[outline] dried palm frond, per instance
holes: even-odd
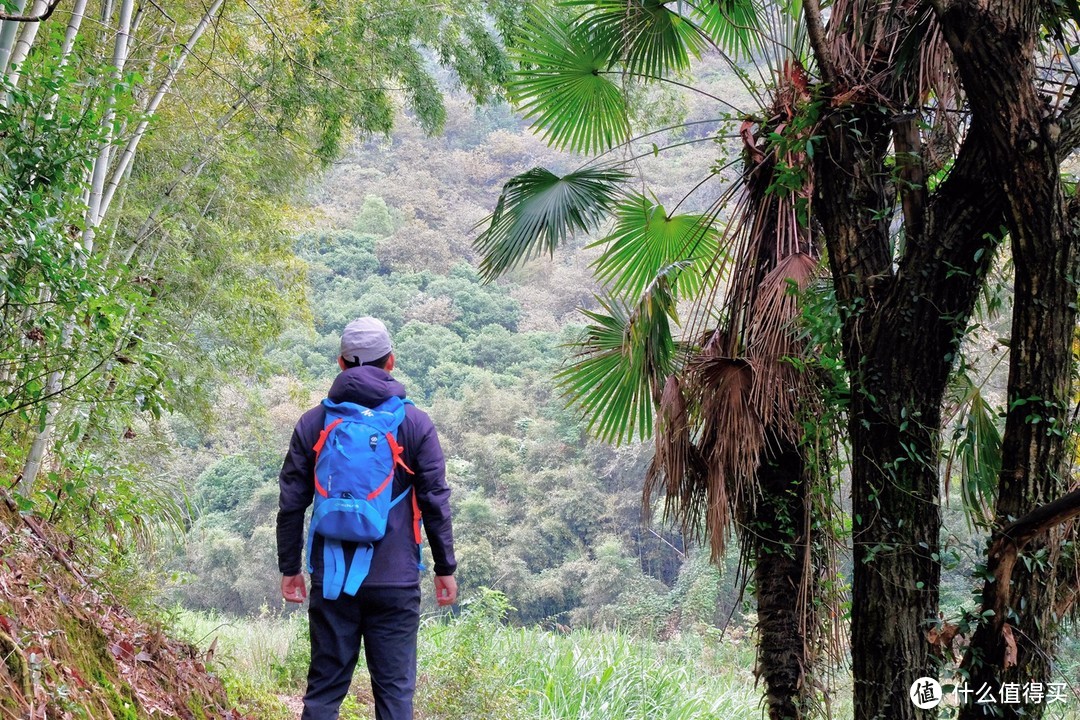
[[[726,357],[707,354],[693,358],[688,368],[688,378],[700,405],[699,430],[699,446],[706,463],[706,492],[704,513],[713,559],[722,557],[732,517],[752,510],[755,496],[754,478],[765,444],[763,423],[751,401],[756,370],[747,359]]]
[[[797,411],[805,396],[813,394],[808,386],[809,380],[790,362],[790,358],[801,356],[804,350],[802,341],[798,339],[796,326],[799,316],[799,293],[805,289],[816,275],[819,265],[818,260],[805,253],[795,253],[780,260],[775,267],[760,283],[746,331],[745,356],[751,359],[759,370],[754,376],[755,382],[750,400],[765,425],[779,437],[793,442],[798,440]]]
[[[655,453],[646,474],[642,508],[646,523],[651,519],[651,499],[662,492],[666,498],[664,517],[666,521],[674,520],[680,524],[685,534],[693,535],[692,521],[699,517],[707,498],[706,464],[692,438],[690,410],[678,376],[673,374],[667,378],[657,407],[656,430],[654,435]]]
[[[919,0],[837,0],[832,7],[829,28],[829,43],[838,76],[849,92],[879,97],[886,104],[917,105],[932,97],[948,100],[960,96],[961,88],[952,54],[943,38],[938,20],[930,5]]]

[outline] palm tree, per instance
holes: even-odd
[[[808,125],[799,124],[798,109],[809,102],[803,65],[808,49],[799,23],[780,11],[770,15],[750,2],[688,5],[684,14],[661,2],[629,2],[565,3],[582,9],[573,18],[533,11],[518,61],[527,68],[510,87],[516,102],[556,146],[601,153],[597,160],[561,177],[539,167],[509,180],[486,230],[477,240],[485,275],[493,278],[539,252],[552,251],[572,232],[591,232],[610,216],[614,223],[594,270],[607,289],[598,310],[584,311],[591,323],[579,345],[578,360],[559,375],[564,390],[582,406],[596,435],[613,442],[655,434],[656,453],[645,481],[644,508],[657,491],[667,496],[667,509],[689,535],[703,529],[715,560],[722,556],[729,531],[735,529],[754,571],[759,623],[759,671],[764,678],[770,717],[777,720],[803,718],[814,687],[810,673],[819,640],[813,589],[828,556],[811,532],[812,518],[823,510],[811,488],[824,477],[820,438],[808,436],[804,424],[818,396],[815,374],[795,367],[809,346],[798,334],[799,296],[817,275],[820,257],[808,210],[813,179],[805,172]],[[612,161],[612,148],[631,148],[626,94],[620,81],[665,82],[708,47],[724,55],[758,52],[778,80],[760,100],[756,134],[745,121],[740,181],[702,214],[672,212],[628,186],[627,157]],[[679,300],[692,304],[684,338],[674,338]],[[787,38],[766,50],[755,35],[767,25]],[[721,228],[720,213],[730,204],[732,220]],[[785,135],[785,142],[766,144],[769,135]]]
[[[781,10],[747,0],[572,2],[573,19],[533,15],[514,97],[552,144],[600,156],[583,169],[561,176],[535,170],[510,182],[479,245],[490,277],[615,213],[617,229],[597,267],[612,287],[581,345],[582,358],[560,377],[601,436],[616,439],[657,431],[657,458],[647,486],[664,488],[687,526],[703,519],[716,551],[732,521],[746,533],[769,511],[769,489],[807,490],[795,477],[808,445],[793,430],[800,400],[812,398],[812,374],[794,372],[779,352],[798,359],[801,341],[790,330],[792,298],[778,288],[805,284],[819,240],[827,250],[849,391],[846,409],[852,464],[853,574],[851,628],[856,718],[928,718],[907,699],[914,678],[937,673],[939,650],[930,627],[939,613],[942,402],[972,313],[998,248],[1008,239],[1017,266],[1007,421],[1001,441],[1001,472],[985,500],[994,506],[991,570],[961,673],[985,681],[1047,680],[1058,619],[1077,597],[1064,563],[1012,563],[1025,546],[1053,559],[1066,536],[1046,534],[1080,509],[1075,493],[1061,498],[1068,485],[1065,462],[1078,252],[1080,204],[1068,199],[1058,168],[1080,144],[1080,92],[1071,52],[1080,15],[1074,3],[838,0],[824,19],[818,0],[805,0]],[[745,122],[741,194],[725,194],[699,219],[675,215],[628,193],[624,167],[604,153],[628,143],[627,102],[618,82],[671,82],[691,56],[706,49],[752,54],[763,62],[761,106]],[[782,681],[767,679],[774,655],[762,645],[772,717],[792,716]],[[677,300],[694,300],[688,330],[678,342],[671,330]],[[721,205],[737,199],[725,229],[715,230]],[[1041,705],[1003,707],[1005,714],[1038,716]],[[688,224],[680,243],[658,229]]]

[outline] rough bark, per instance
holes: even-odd
[[[996,175],[1005,192],[1005,213],[1015,270],[1015,285],[1007,411],[995,520],[999,529],[1063,494],[1067,488],[1065,442],[1076,309],[1077,233],[1073,212],[1067,208],[1060,176],[1060,126],[1037,89],[1036,46],[1041,10],[1037,2],[976,2],[964,0],[939,7],[940,22],[958,65],[974,118],[982,128]],[[964,662],[973,689],[988,683],[995,691],[1004,682],[1049,681],[1048,661],[1056,635],[1054,543],[1041,537],[1028,543],[1029,556],[1046,549],[1049,562],[1022,563],[1003,576],[1004,586],[988,581],[982,598],[996,607],[994,616],[977,629]],[[995,705],[995,718],[1040,717],[1045,705]],[[970,704],[961,709],[962,720],[981,717],[988,707]],[[1006,661],[1009,634],[1016,640],[1017,658]],[[999,546],[989,558],[992,565],[1004,556]]]
[[[994,243],[983,236],[995,227],[981,212],[988,198],[1000,196],[975,170],[983,156],[970,149],[956,163],[957,180],[946,182],[929,206],[926,234],[908,233],[905,253],[894,272],[887,233],[874,210],[889,206],[884,180],[887,127],[841,109],[829,120],[827,165],[819,170],[819,215],[825,227],[838,298],[845,311],[842,331],[852,386],[849,429],[852,443],[852,494],[854,565],[852,600],[852,647],[856,718],[901,720],[928,717],[908,701],[907,690],[917,677],[936,674],[926,634],[927,623],[937,615],[940,567],[935,558],[940,530],[938,457],[941,440],[941,404],[961,333],[972,311],[979,284],[989,265]],[[957,217],[957,207],[971,210]],[[860,126],[872,132],[851,133]]]
[[[759,660],[758,671],[765,681],[767,706],[770,720],[800,720],[806,716],[803,701],[811,658],[810,631],[812,627],[811,608],[808,598],[813,576],[809,538],[810,526],[807,501],[808,484],[804,482],[804,465],[800,448],[784,442],[776,451],[770,452],[758,472],[760,494],[748,535],[754,550],[759,642],[758,647]]]
[[[855,711],[857,720],[911,720],[932,718],[933,712],[919,710],[908,700],[908,689],[917,677],[937,674],[926,632],[938,611],[940,564],[936,559],[940,531],[938,454],[941,444],[941,403],[963,332],[991,261],[1000,224],[1003,192],[989,172],[990,157],[980,144],[980,132],[969,132],[947,179],[933,193],[903,192],[907,212],[901,251],[892,247],[888,222],[898,198],[887,159],[892,130],[904,127],[917,105],[904,95],[909,84],[898,80],[872,89],[865,84],[876,68],[854,65],[859,74],[839,77],[830,88],[823,118],[824,147],[817,155],[817,215],[822,223],[842,317],[844,353],[851,379],[849,417],[852,452],[852,494],[854,567],[852,587],[852,647]],[[847,35],[869,46],[848,48],[847,57],[883,62],[881,48],[869,45],[893,36],[894,29],[882,28],[872,33]],[[904,133],[900,143],[906,152],[900,170],[908,179],[924,175],[911,132]],[[842,34],[857,26],[872,9],[851,4],[851,17],[833,16],[831,31]]]
[[[823,224],[843,318],[844,349],[852,380],[851,421],[855,565],[852,606],[852,650],[855,680],[855,716],[860,720],[929,718],[907,701],[907,689],[916,676],[936,674],[925,636],[926,623],[937,614],[938,563],[933,560],[939,530],[937,457],[940,444],[940,405],[958,345],[1003,228],[1009,231],[1017,274],[1009,410],[997,513],[1002,525],[1063,492],[1063,435],[1075,300],[1076,244],[1058,179],[1060,134],[1036,88],[1034,48],[1039,16],[1034,2],[938,2],[938,18],[958,67],[973,117],[949,177],[929,197],[905,198],[904,246],[895,257],[879,218],[890,212],[895,197],[887,190],[885,155],[889,130],[879,118],[886,112],[903,118],[915,107],[884,84],[872,89],[863,85],[873,71],[845,78],[842,71],[827,92],[830,101],[824,117],[825,143],[818,161],[818,216]],[[1040,652],[1050,648],[1055,593],[1047,592],[1053,573],[1017,567],[1008,606],[1022,610],[1016,628],[1031,640],[1012,673],[1030,680],[1045,679]],[[991,659],[978,665],[998,679],[1006,640],[990,624],[973,639],[974,654]],[[849,54],[872,65],[881,48],[863,46]],[[836,15],[831,22],[833,33],[857,26],[858,18]],[[909,131],[896,139],[909,158],[913,137]],[[902,174],[918,173],[919,168],[897,161]],[[923,233],[921,211],[924,199],[928,209]]]

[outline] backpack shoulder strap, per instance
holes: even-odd
[[[324,561],[323,576],[323,597],[328,600],[334,600],[338,598],[345,584],[346,578],[346,565],[343,547],[340,540],[324,538],[324,546],[323,557]]]

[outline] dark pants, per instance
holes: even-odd
[[[341,594],[337,600],[329,601],[322,598],[322,586],[314,585],[310,593],[309,616],[311,647],[311,664],[301,720],[337,720],[340,705],[348,692],[362,640],[374,698],[376,720],[412,720],[416,672],[416,647],[419,622],[420,588],[361,588],[355,597]]]

